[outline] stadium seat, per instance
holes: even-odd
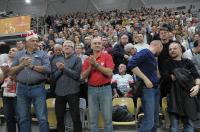
[[[164,128],[168,129],[170,125],[169,114],[168,116],[167,109],[167,97],[163,97],[162,100],[162,112],[164,116]]]
[[[57,122],[55,112],[55,98],[50,98],[46,100],[48,113],[48,120],[50,129],[54,129],[57,128]]]
[[[113,106],[119,105],[122,106],[126,105],[128,110],[131,114],[135,115],[135,110],[134,103],[132,98],[123,97],[121,98],[114,98],[113,101]],[[135,125],[137,124],[137,120],[133,120],[135,121],[125,122],[118,122],[114,121],[112,122],[114,126],[115,125],[120,126]]]
[[[2,124],[4,119],[3,108],[3,101],[1,97],[0,100],[0,126]]]

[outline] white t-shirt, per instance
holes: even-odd
[[[5,64],[6,62],[7,64],[8,58],[8,54],[1,54],[0,57],[0,64],[1,66]]]
[[[5,77],[3,84],[0,86],[4,89],[3,92],[3,96],[6,97],[16,97],[16,82],[10,79],[12,78],[8,77],[6,79]],[[3,56],[0,60],[2,63],[1,65],[6,65],[10,67],[12,62],[8,57],[7,53],[6,55]],[[6,58],[7,58],[7,60],[3,60]]]
[[[133,77],[129,74],[122,75],[116,74],[114,75],[113,75],[111,83],[115,83],[113,82],[117,83],[117,88],[121,91],[119,92],[126,93],[130,90],[130,85],[128,84],[133,83],[134,83]]]
[[[191,53],[191,49],[189,49],[185,51],[182,56],[184,58],[190,59],[191,60],[193,56],[192,51]]]
[[[149,47],[149,45],[145,43],[137,43],[139,44],[135,44],[134,47],[135,48],[137,49],[137,52],[139,52],[144,49],[148,49]]]

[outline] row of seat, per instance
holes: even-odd
[[[134,121],[126,122],[119,122],[113,121],[113,125],[116,126],[134,125],[137,125],[138,121],[138,116],[139,118],[143,116],[144,115],[140,113],[140,114],[138,113],[139,109],[141,106],[141,101],[140,97],[137,101],[137,106],[135,107],[134,103],[132,98],[128,98],[122,97],[124,98],[114,98],[113,101],[113,106],[119,105],[122,106],[126,105],[128,110],[131,114],[135,116],[135,120]],[[46,100],[47,104],[48,114],[48,119],[50,128],[55,129],[57,125],[56,117],[55,112],[55,98],[51,98]],[[88,116],[88,113],[86,107],[86,103],[85,99],[80,98],[80,112],[82,124],[83,128],[88,128],[89,120],[88,120],[89,118],[87,116],[87,120],[85,119],[86,115]],[[167,107],[166,102],[166,98],[163,98],[162,101],[162,110],[164,114],[164,117],[168,115],[165,114],[167,113],[166,111]],[[103,128],[104,127],[103,118],[101,113],[99,113],[99,128]],[[2,99],[0,99],[0,110],[3,106]],[[34,116],[32,119],[33,121],[37,121],[37,120]],[[0,114],[0,118],[2,118],[4,117],[3,114]],[[31,110],[33,114],[34,112],[33,106]],[[65,109],[68,110],[68,109],[69,108]]]

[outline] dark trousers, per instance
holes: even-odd
[[[56,96],[55,108],[57,123],[57,132],[65,132],[65,127],[64,120],[66,109],[66,104],[68,101],[69,107],[69,108],[73,123],[74,132],[82,132],[82,125],[80,120],[80,116],[79,101],[79,93],[75,94],[74,94],[63,96]]]
[[[86,104],[88,104],[88,98],[87,100],[88,94],[87,96],[88,90],[88,85],[85,81],[84,83],[81,83],[80,88],[80,98],[84,98],[86,100]]]
[[[16,97],[3,97],[3,108],[6,121],[7,129],[8,132],[16,132],[16,123],[17,125],[16,116]]]

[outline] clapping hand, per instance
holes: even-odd
[[[88,57],[90,64],[94,66],[96,65],[96,58],[92,55]]]
[[[64,68],[64,62],[57,62],[56,65],[58,69],[63,70]]]
[[[33,65],[32,64],[32,59],[29,57],[22,57],[20,62],[24,67],[29,66]]]

